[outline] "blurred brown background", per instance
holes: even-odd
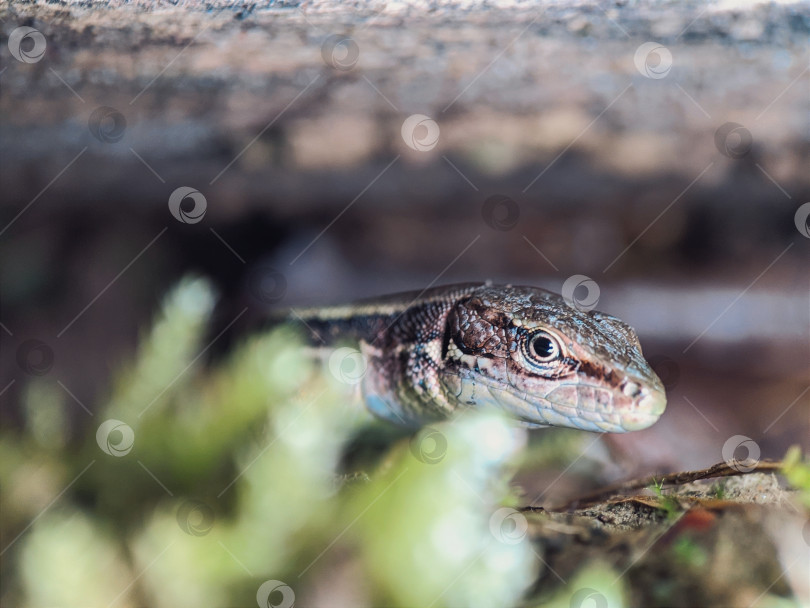
[[[6,3],[0,9],[2,35],[0,185],[2,424],[19,425],[18,399],[31,375],[47,375],[75,400],[74,431],[80,432],[115,371],[129,358],[139,335],[168,287],[190,271],[212,277],[222,296],[212,339],[228,327],[206,357],[228,347],[274,306],[335,302],[380,293],[466,280],[527,283],[558,290],[572,274],[586,275],[600,286],[599,307],[633,324],[670,392],[670,408],[658,426],[619,440],[631,454],[664,467],[700,467],[722,460],[721,448],[733,434],[752,437],[766,457],[778,458],[792,442],[810,448],[810,246],[807,223],[810,197],[810,14],[807,3],[557,3],[499,2],[480,7],[462,3],[212,2],[181,7],[168,3]],[[169,211],[170,194],[184,185],[203,194],[205,214],[197,223],[181,223]],[[193,211],[188,198],[176,213]]]

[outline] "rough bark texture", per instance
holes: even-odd
[[[3,171],[4,213],[11,217],[86,146],[81,158],[49,189],[39,207],[79,206],[115,203],[117,208],[164,208],[166,195],[177,184],[194,183],[213,201],[208,212],[218,221],[257,206],[280,216],[297,216],[328,207],[332,200],[355,197],[393,158],[401,157],[376,184],[374,195],[388,207],[441,206],[451,212],[459,198],[474,198],[473,183],[485,199],[489,192],[508,193],[530,204],[624,205],[630,191],[651,183],[672,191],[672,198],[710,163],[715,163],[693,192],[715,191],[720,205],[733,198],[736,209],[784,197],[764,172],[796,199],[808,191],[808,149],[807,38],[810,28],[806,4],[756,4],[745,9],[689,3],[562,3],[545,6],[520,1],[481,6],[465,3],[206,2],[188,3],[31,2],[6,4],[2,11],[4,37],[23,24],[40,30],[48,43],[43,60],[30,64],[16,62],[3,44]],[[432,117],[442,130],[437,147],[424,153],[408,149],[399,133],[405,117],[416,112]],[[752,136],[751,151],[737,159],[719,154],[714,132],[729,120],[741,124]],[[92,135],[91,115],[98,106],[110,106],[127,122],[118,141],[105,143]],[[666,71],[665,78],[645,78],[633,62],[638,46],[652,39],[667,48],[672,57],[669,71],[656,62],[668,60],[653,50],[646,69]],[[109,140],[119,136],[109,115],[95,133]],[[742,131],[729,133],[724,144],[733,150]],[[346,46],[328,38],[333,34],[352,38]]]

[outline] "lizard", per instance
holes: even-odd
[[[360,383],[366,406],[374,415],[402,426],[417,427],[451,417],[469,408],[497,408],[530,427],[554,426],[615,433],[645,429],[654,423],[665,410],[666,398],[663,384],[644,358],[637,335],[631,327],[614,316],[593,310],[580,310],[555,293],[534,287],[474,283],[445,286],[364,300],[345,306],[290,309],[286,319],[305,325],[313,346],[332,347],[351,342],[360,351],[365,368]]]

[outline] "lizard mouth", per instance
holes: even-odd
[[[560,385],[550,392],[538,403],[540,416],[547,418],[551,424],[598,431],[619,432],[627,432],[645,429],[655,423],[664,411],[666,404],[665,392],[654,387],[643,386],[630,380],[627,380],[620,385],[618,392],[615,388],[588,384],[566,384]]]
[[[665,409],[666,397],[664,393],[654,388],[636,387],[630,396],[627,391],[620,391],[602,386],[583,384],[567,384],[559,385],[544,396],[496,386],[478,381],[479,385],[484,385],[488,390],[492,404],[531,425],[565,427],[597,432],[624,433],[648,428],[657,421]]]
[[[622,433],[644,429],[655,423],[663,412],[666,404],[666,397],[663,390],[626,377],[619,385],[609,386],[578,382],[555,382],[552,389],[545,383],[523,382],[520,386],[491,379],[481,374],[474,378],[457,374],[446,374],[442,380],[446,390],[463,406],[482,407],[493,407],[505,412],[529,425],[565,427],[597,432]]]

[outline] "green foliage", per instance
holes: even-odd
[[[672,546],[676,561],[684,567],[695,569],[705,566],[708,562],[709,557],[705,549],[698,544],[694,539],[687,536],[681,536],[675,540]]]
[[[3,604],[27,606],[246,606],[282,604],[291,592],[302,605],[328,596],[333,604],[509,606],[517,603],[536,574],[537,561],[527,539],[525,517],[504,505],[516,454],[525,440],[524,432],[493,415],[470,416],[429,428],[410,438],[383,428],[352,400],[354,390],[313,365],[292,330],[284,328],[249,339],[224,360],[205,365],[211,337],[206,335],[215,298],[207,282],[195,279],[182,282],[168,297],[151,331],[143,337],[136,357],[118,376],[108,403],[97,410],[86,435],[77,442],[64,435],[65,405],[63,394],[44,384],[31,383],[26,392],[27,434],[0,436],[0,482],[12,491],[3,493],[4,581]],[[364,471],[340,468],[349,445],[368,436],[383,436],[375,450],[358,449]]]
[[[800,491],[800,498],[805,507],[810,509],[810,462],[807,458],[803,456],[799,446],[791,446],[786,453],[783,459],[783,472],[789,483]]]
[[[622,608],[628,605],[625,574],[616,571],[606,563],[597,560],[583,566],[574,577],[567,581],[552,597],[538,605],[532,604],[538,608],[566,608],[592,606],[602,608]]]
[[[672,521],[680,517],[683,511],[676,499],[671,496],[664,493],[663,486],[663,480],[659,483],[653,479],[653,485],[648,487],[653,493],[661,499],[659,508],[665,512],[667,520]]]
[[[348,517],[357,521],[357,541],[362,544],[364,565],[382,593],[374,604],[417,606],[441,605],[489,607],[509,605],[518,595],[521,588],[535,576],[534,557],[526,536],[527,523],[524,516],[507,506],[492,513],[492,508],[508,491],[498,473],[520,444],[519,434],[498,417],[479,415],[460,419],[453,424],[437,425],[420,433],[409,443],[396,445],[386,470],[368,485],[358,488],[349,505]]]

